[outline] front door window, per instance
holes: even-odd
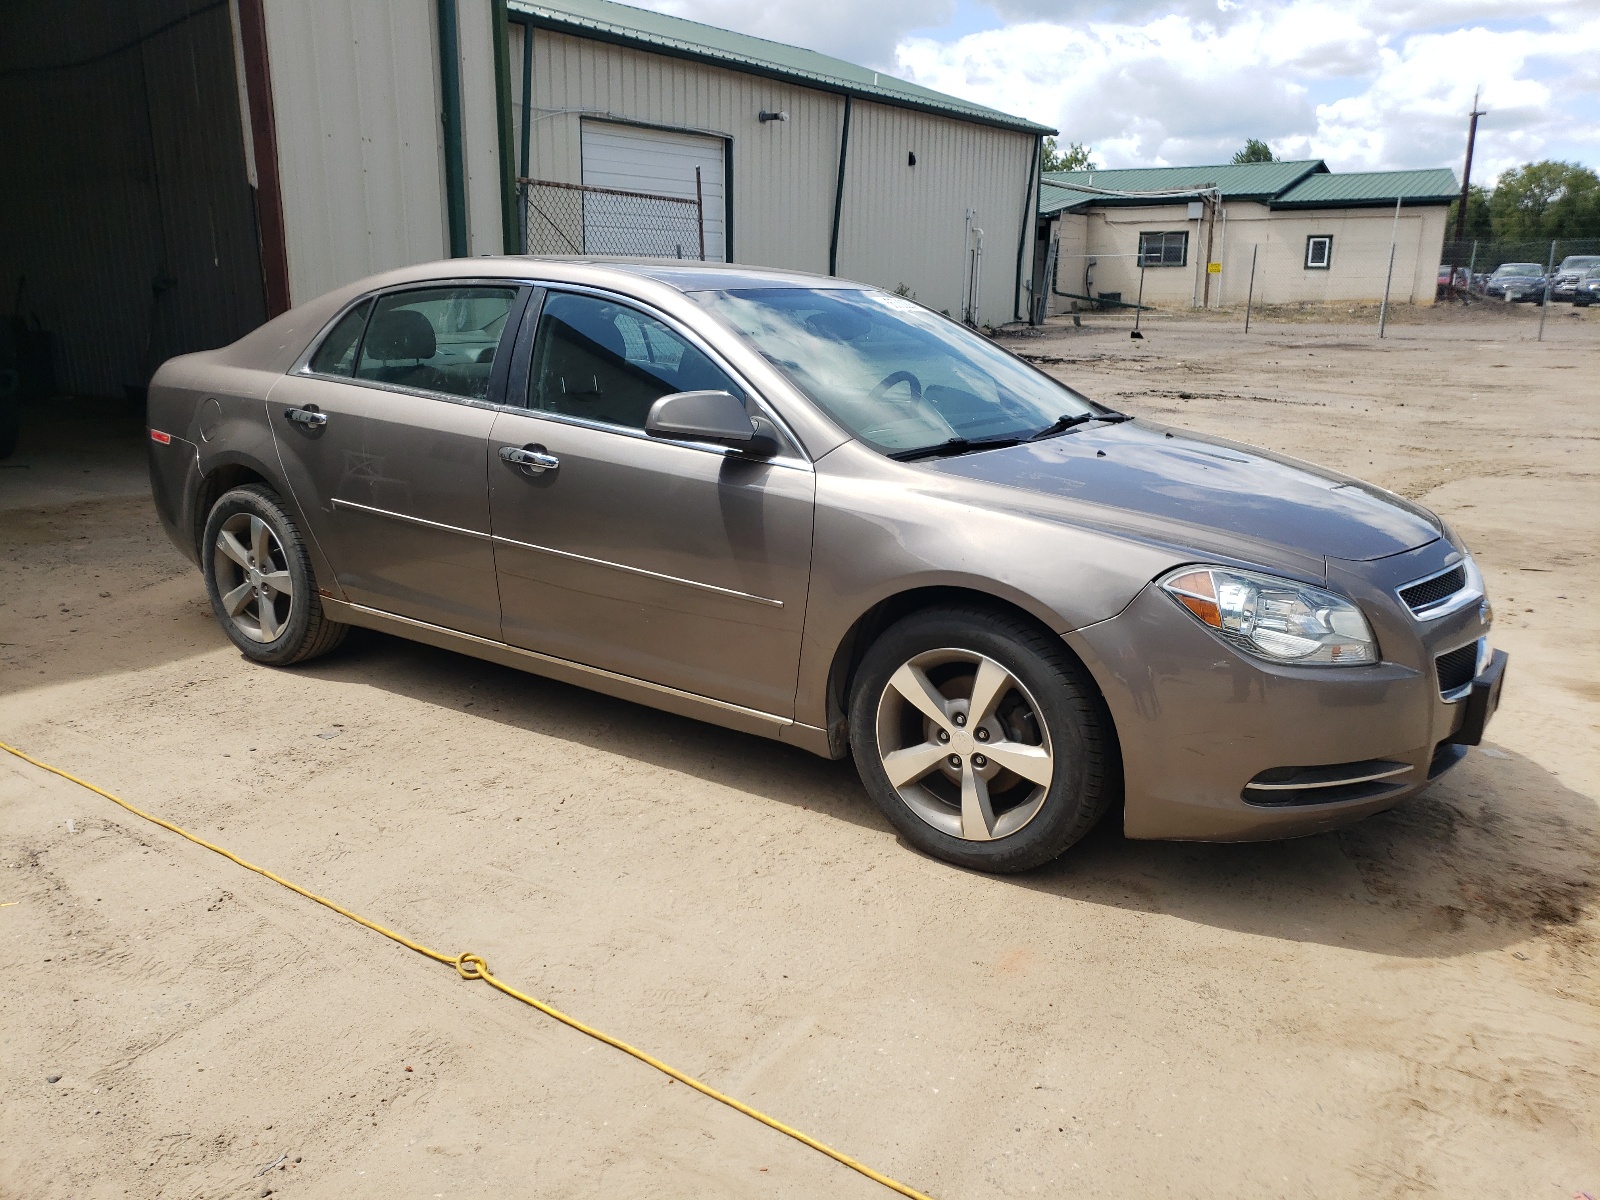
[[[724,390],[740,395],[741,389],[699,349],[662,322],[634,308],[594,296],[556,292],[548,297],[540,316],[530,377],[530,409],[642,430],[651,407],[663,395],[692,390]]]

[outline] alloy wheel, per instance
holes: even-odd
[[[891,674],[877,707],[877,746],[884,772],[905,803],[925,822],[948,835],[971,841],[988,841],[1012,835],[1029,823],[1042,808],[1055,773],[1054,753],[1036,702],[1021,681],[997,661],[975,651],[945,647],[916,655]]]
[[[288,622],[293,608],[293,587],[286,556],[276,533],[264,519],[248,512],[238,512],[222,523],[214,548],[214,570],[223,609],[236,628],[252,641],[267,643],[278,639]]]

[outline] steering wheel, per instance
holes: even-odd
[[[882,398],[889,389],[903,383],[909,385],[913,401],[922,400],[922,386],[917,376],[908,371],[900,370],[888,375],[875,386],[869,394],[868,399],[874,401]]]

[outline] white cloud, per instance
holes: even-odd
[[[949,23],[956,0],[816,0],[774,0],[753,4],[746,0],[635,0],[645,7],[708,24],[822,52],[871,68],[892,69],[897,45],[910,31]]]
[[[1600,132],[1579,96],[1595,96],[1600,25],[1592,4],[1553,6],[1532,18],[1525,7],[1491,0],[1418,0],[1408,5],[1294,1],[1199,17],[1201,5],[1143,22],[1094,19],[1079,23],[1042,20],[971,34],[944,44],[926,36],[904,40],[898,50],[900,70],[920,83],[1056,125],[1067,140],[1090,143],[1104,166],[1223,162],[1250,136],[1266,138],[1283,157],[1319,157],[1345,170],[1458,165],[1473,88],[1482,83],[1485,108],[1474,175],[1481,180],[1506,167],[1544,155],[1600,161]],[[1139,2],[1097,5],[1065,0],[998,0],[1008,10],[1141,14]],[[1497,26],[1450,24],[1472,14]],[[1506,28],[1511,12],[1528,28]]]
[[[1600,163],[1600,13],[1592,0],[1358,0],[763,0],[634,0],[676,15],[828,53],[1059,127],[1065,139],[1089,143],[1105,166],[1225,162],[1247,137],[1265,137],[1283,157],[1322,158],[1341,170],[1460,165],[1467,110],[1480,83],[1488,115],[1481,123],[1474,177],[1483,181],[1504,168],[1544,156]],[[940,34],[953,23],[981,32]]]

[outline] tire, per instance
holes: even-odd
[[[205,581],[213,610],[227,635],[246,657],[265,665],[284,666],[306,661],[333,650],[345,639],[349,626],[331,620],[324,614],[304,538],[274,490],[264,485],[253,484],[231,489],[216,501],[208,517],[200,548]]]
[[[852,686],[849,725],[852,750],[865,789],[897,830],[918,849],[955,865],[991,872],[1021,872],[1053,860],[1088,833],[1119,793],[1120,772],[1114,731],[1092,679],[1056,636],[1018,615],[979,606],[934,608],[915,613],[885,631],[867,651]],[[991,698],[982,717],[966,720],[975,690]]]

